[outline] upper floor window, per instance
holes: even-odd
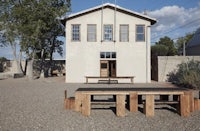
[[[78,24],[74,24],[76,25],[72,25],[72,41],[80,41],[80,25]]]
[[[128,42],[129,40],[129,25],[120,25],[120,42]]]
[[[140,42],[145,41],[145,26],[143,25],[136,25],[136,41],[138,42],[142,41]]]
[[[92,42],[96,42],[96,25],[94,24],[90,24],[88,25],[87,26],[87,41]]]
[[[111,25],[104,25],[104,41],[113,41],[113,26]]]

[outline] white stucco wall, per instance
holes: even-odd
[[[149,26],[151,22],[141,19],[119,12],[116,13],[116,42],[101,42],[101,36],[102,38],[101,29],[101,10],[95,12],[72,19],[66,22],[66,83],[85,83],[85,76],[100,76],[100,52],[117,52],[117,59],[116,57],[117,64],[117,76],[135,76],[134,82],[139,83],[150,82],[150,29],[146,26]],[[87,42],[87,24],[97,24],[97,42]],[[129,24],[129,42],[119,42],[119,30],[120,24]],[[114,34],[114,10],[107,8],[103,10],[103,24],[113,24],[113,36]],[[81,36],[81,42],[71,42],[71,24],[80,24]],[[136,25],[145,25],[145,31],[147,31],[145,38],[145,42],[135,42],[136,34]],[[146,43],[148,43],[148,65],[146,65],[146,47]],[[148,72],[146,77],[146,66],[148,67]],[[146,38],[148,38],[148,42],[146,42]]]

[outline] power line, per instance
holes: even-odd
[[[152,38],[153,40],[164,35],[172,32],[178,29],[191,24],[199,21],[200,19],[199,17],[198,19],[196,19],[192,21],[190,21],[190,22],[177,27],[171,30],[167,31],[166,31],[163,33],[159,35]]]

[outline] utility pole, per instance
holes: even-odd
[[[184,39],[183,48],[183,56],[187,55],[186,54],[185,49],[185,41]]]

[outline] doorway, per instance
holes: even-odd
[[[100,63],[100,77],[116,77],[116,60],[101,60]]]

